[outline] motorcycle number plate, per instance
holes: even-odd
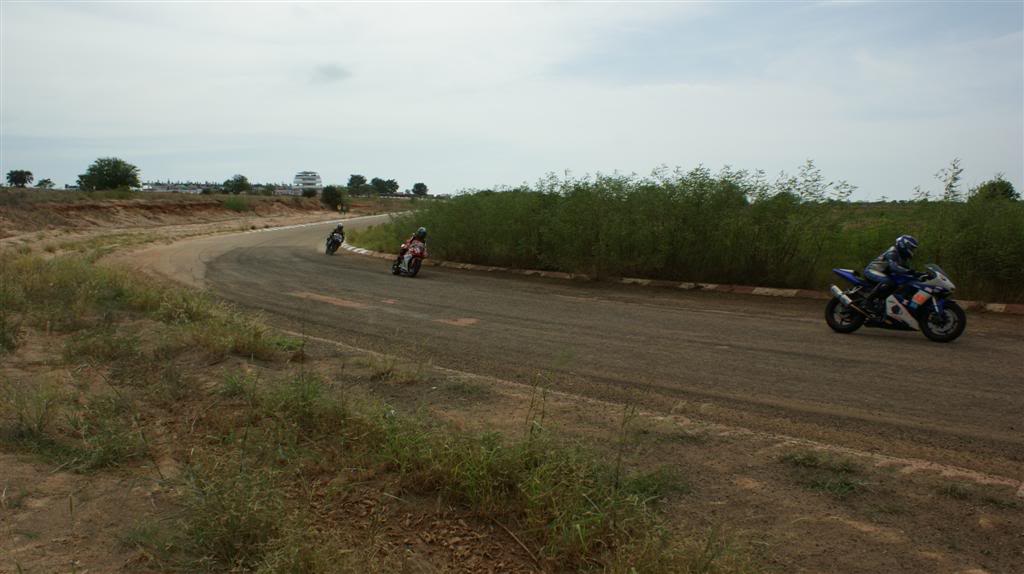
[[[924,304],[930,297],[930,295],[923,291],[918,291],[913,297],[912,299],[915,304],[920,305]]]

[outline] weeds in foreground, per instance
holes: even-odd
[[[4,399],[0,404],[0,420],[4,424],[0,437],[6,444],[18,450],[35,453],[70,470],[85,472],[116,465],[145,456],[147,449],[136,423],[134,410],[128,402],[118,395],[98,395],[83,401],[69,400],[50,387],[31,384],[7,385],[3,388]]]
[[[15,297],[20,296],[9,283],[5,273],[0,272],[0,355],[15,350],[18,346],[22,337],[22,327],[21,320],[14,315],[13,310],[16,304]],[[7,266],[8,259],[0,259],[0,265]]]
[[[43,384],[18,384],[6,383],[0,386],[0,408],[13,419],[5,431],[7,440],[21,441],[26,440],[37,440],[46,436],[56,413],[57,407],[63,397],[53,388]]]
[[[240,569],[251,570],[260,565],[266,545],[277,536],[281,526],[285,500],[275,472],[266,468],[243,466],[231,461],[210,461],[189,468],[184,479],[183,515],[182,528],[186,553],[194,557],[194,565],[203,569],[220,570]]]
[[[858,477],[861,471],[859,466],[852,461],[816,451],[800,451],[784,454],[779,460],[795,468],[798,481],[809,489],[827,493],[837,498],[842,499],[866,489],[867,483],[862,479]]]
[[[68,449],[69,454],[73,454],[77,460],[72,463],[76,470],[87,471],[117,465],[127,461],[145,456],[147,452],[145,442],[136,426],[133,408],[123,397],[116,395],[100,395],[90,398],[81,408],[73,410],[68,416],[68,423],[74,437],[78,439],[79,444]]]
[[[519,441],[509,442],[497,433],[463,434],[418,417],[400,414],[385,405],[350,400],[317,376],[300,373],[289,378],[260,383],[242,374],[227,374],[217,392],[224,396],[253,398],[238,406],[249,411],[244,428],[228,428],[223,450],[206,455],[188,471],[184,489],[187,494],[180,530],[185,538],[177,542],[179,557],[196,568],[218,569],[231,568],[274,570],[271,565],[320,563],[326,555],[308,541],[322,539],[324,534],[304,521],[304,499],[315,494],[289,495],[312,477],[329,478],[334,468],[374,468],[374,475],[390,476],[400,491],[440,497],[519,533],[519,538],[539,561],[555,569],[595,568],[615,560],[654,565],[672,545],[654,508],[667,493],[682,490],[679,476],[664,469],[649,473],[629,473],[577,446],[562,444],[539,427]],[[330,479],[345,484],[343,474]]]
[[[409,384],[426,381],[427,375],[427,363],[422,360],[416,360],[411,368],[408,363],[393,355],[382,355],[374,354],[367,357],[364,362],[370,371],[369,376],[370,380],[402,384]]]
[[[992,492],[985,489],[979,485],[975,485],[959,482],[947,482],[938,489],[938,493],[944,496],[957,500],[967,502],[978,502],[1004,509],[1018,509],[1022,507],[1022,504],[1012,499],[1012,496],[999,496]]]

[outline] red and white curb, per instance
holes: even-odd
[[[688,290],[775,297],[826,300],[832,296],[826,291],[803,289],[760,287],[755,286],[673,281],[625,277],[618,280],[620,284]],[[434,266],[472,271],[499,272],[555,279],[585,281],[594,280],[590,276],[585,274],[512,268],[445,261],[427,260],[422,263]],[[990,303],[966,300],[956,300],[966,310],[980,310],[993,313],[1024,315],[1024,304]],[[342,248],[357,254],[388,260],[394,259],[395,255],[373,251],[343,243]]]

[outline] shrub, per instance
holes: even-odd
[[[187,470],[184,481],[185,489],[182,529],[189,555],[195,557],[195,567],[221,571],[240,569],[248,572],[257,567],[262,559],[267,544],[277,536],[280,527],[284,496],[276,486],[274,472],[261,468],[250,468],[224,463],[197,464]]]
[[[430,229],[430,249],[435,258],[490,265],[533,268],[590,274],[597,277],[639,276],[656,279],[822,289],[832,282],[832,267],[862,268],[903,233],[915,234],[923,244],[916,261],[942,265],[959,288],[959,297],[1024,302],[1024,202],[977,199],[967,202],[932,202],[861,204],[842,202],[849,188],[825,182],[810,163],[797,176],[768,183],[758,174],[727,171],[714,175],[701,168],[688,172],[658,173],[648,178],[618,175],[579,179],[550,177],[531,186],[497,192],[485,190],[426,205],[419,210],[372,229],[351,234],[350,242],[376,250],[394,250],[412,229],[422,225]]]
[[[236,196],[226,197],[222,202],[222,205],[227,209],[238,212],[240,212],[252,210],[252,206],[250,202],[247,198]]]
[[[337,186],[330,185],[323,188],[320,199],[323,204],[332,210],[338,210],[347,211],[349,207],[349,198],[346,190]]]

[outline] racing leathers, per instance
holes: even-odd
[[[410,252],[414,242],[420,244],[425,250],[425,241],[420,239],[414,234],[403,244],[398,256],[403,270],[408,270],[413,256]]]
[[[895,244],[869,263],[864,270],[864,277],[876,283],[866,299],[869,310],[877,311],[871,307],[877,306],[877,302],[883,301],[893,292],[895,285],[891,275],[906,275],[915,273],[909,266],[910,258],[901,256]]]

